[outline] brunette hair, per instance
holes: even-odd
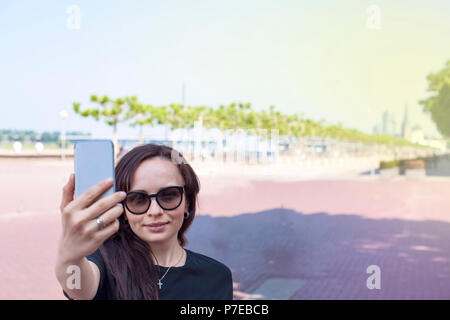
[[[159,298],[157,286],[158,274],[154,263],[150,256],[151,250],[148,244],[134,233],[125,217],[125,213],[118,218],[120,225],[118,232],[102,244],[99,248],[105,262],[106,267],[111,273],[116,282],[116,299],[122,299],[133,300],[138,299],[155,300]],[[197,197],[200,187],[199,179],[192,168],[178,151],[168,146],[153,144],[145,144],[133,148],[121,158],[115,168],[115,183],[116,191],[130,191],[131,181],[136,170],[143,161],[151,158],[158,157],[171,160],[178,169],[185,182],[185,199],[188,203],[188,210],[190,214],[183,222],[177,236],[179,244],[183,247],[187,242],[184,234],[191,224],[195,216]]]

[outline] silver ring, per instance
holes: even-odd
[[[105,222],[103,221],[103,217],[101,216],[97,218],[96,221],[96,222],[100,229],[103,229],[105,226]]]

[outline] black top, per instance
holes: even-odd
[[[233,300],[232,274],[229,268],[220,262],[204,255],[185,249],[187,255],[185,265],[178,267],[172,267],[162,281],[163,285],[159,291],[159,300]],[[93,262],[98,266],[100,273],[100,281],[98,290],[93,300],[116,300],[115,291],[116,290],[115,281],[110,272],[106,268],[99,249],[86,258]],[[158,266],[160,279],[163,276],[169,267]],[[69,299],[71,298],[63,291],[64,295]]]

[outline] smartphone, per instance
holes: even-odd
[[[114,159],[114,146],[111,140],[84,140],[82,141],[77,141],[74,146],[74,160],[75,182],[75,198],[79,197],[84,192],[103,180],[110,177],[114,180],[112,187],[94,201],[94,202],[104,197],[111,195],[115,193],[115,180]]]

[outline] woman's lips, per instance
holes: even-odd
[[[163,231],[164,230],[166,226],[169,222],[165,222],[167,223],[162,223],[147,225],[144,226],[149,230],[153,232]]]

